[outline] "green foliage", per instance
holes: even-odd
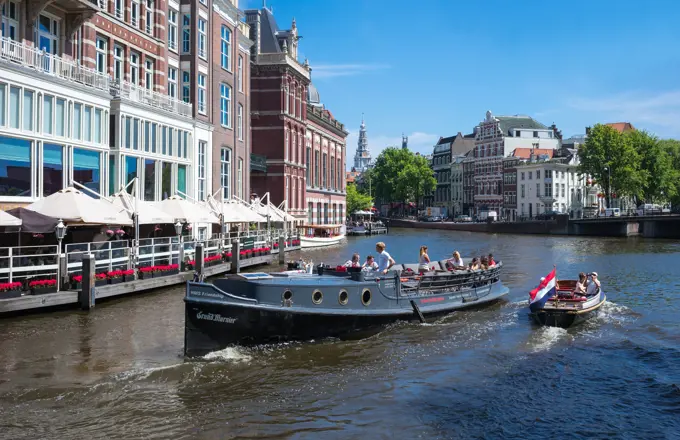
[[[680,141],[671,139],[667,140],[661,140],[659,143],[664,153],[667,155],[670,162],[673,174],[670,176],[671,186],[675,189],[672,193],[669,189],[668,197],[673,206],[680,205]]]
[[[678,173],[673,167],[672,159],[668,152],[662,143],[656,137],[651,135],[645,131],[632,131],[624,134],[640,156],[640,168],[644,173],[645,181],[643,185],[643,198],[645,202],[654,203],[664,203],[677,194],[677,181]]]
[[[436,187],[436,181],[428,162],[423,156],[416,155],[412,152],[404,149],[391,147],[386,149],[379,155],[371,172],[372,186],[376,197],[386,201],[406,201],[417,201]]]
[[[372,198],[367,194],[365,194],[359,191],[358,190],[355,184],[350,183],[346,187],[346,193],[347,213],[350,214],[362,210],[369,210],[372,206]]]

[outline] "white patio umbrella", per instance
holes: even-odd
[[[224,223],[233,223],[254,222],[261,223],[267,221],[266,217],[259,214],[246,205],[235,200],[225,202],[221,205],[217,205],[220,210],[221,208],[224,215]]]
[[[176,195],[157,203],[154,206],[172,217],[174,221],[178,221],[186,223],[220,223],[219,219],[206,207],[196,203],[193,203]]]
[[[152,202],[137,200],[135,201],[133,197],[126,192],[120,192],[112,196],[112,202],[114,206],[127,210],[130,216],[136,211],[138,215],[138,224],[142,225],[151,224],[171,224],[175,222],[175,219],[169,214],[154,206]]]
[[[96,199],[72,187],[68,187],[50,195],[26,207],[28,209],[56,219],[62,219],[65,223],[78,224],[109,225],[132,225],[132,221],[124,210],[103,199]]]
[[[4,211],[0,211],[0,226],[21,226],[22,224],[22,220],[9,214]]]
[[[250,205],[252,209],[260,215],[266,218],[268,214],[271,222],[289,222],[294,221],[294,218],[277,207],[271,204],[266,205],[261,203],[254,203]]]

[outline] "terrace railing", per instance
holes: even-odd
[[[0,248],[0,280],[3,282],[12,282],[21,281],[27,278],[52,278],[56,279],[58,272],[58,248],[55,244],[50,246],[38,246],[8,247]]]
[[[131,249],[128,245],[128,240],[119,240],[115,241],[111,241],[65,244],[67,270],[69,274],[80,273],[82,269],[82,259],[84,255],[93,254],[96,261],[95,268],[97,273],[108,272],[114,270],[124,270],[132,267],[131,257]]]

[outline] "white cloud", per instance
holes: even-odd
[[[573,108],[585,112],[593,112],[598,113],[599,122],[631,122],[640,129],[649,126],[658,128],[662,135],[680,135],[680,89],[662,92],[652,93],[639,91],[622,93],[617,95],[595,98],[575,98],[567,102]]]
[[[362,74],[371,71],[387,69],[390,67],[384,64],[322,64],[316,65],[312,64],[312,75],[313,79],[317,79],[330,78],[342,76],[353,76]]]
[[[439,135],[432,134],[421,132],[413,132],[408,135],[408,144],[409,150],[423,154],[431,154],[434,146],[439,139]],[[373,159],[377,158],[381,151],[390,146],[400,147],[402,142],[401,135],[394,136],[388,135],[380,135],[372,136],[370,131],[367,132],[369,150]],[[354,157],[357,147],[359,129],[349,130],[349,134],[347,138],[347,170],[352,169]]]

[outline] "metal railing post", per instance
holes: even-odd
[[[13,248],[10,247],[9,250],[9,281],[10,283],[13,282]]]

